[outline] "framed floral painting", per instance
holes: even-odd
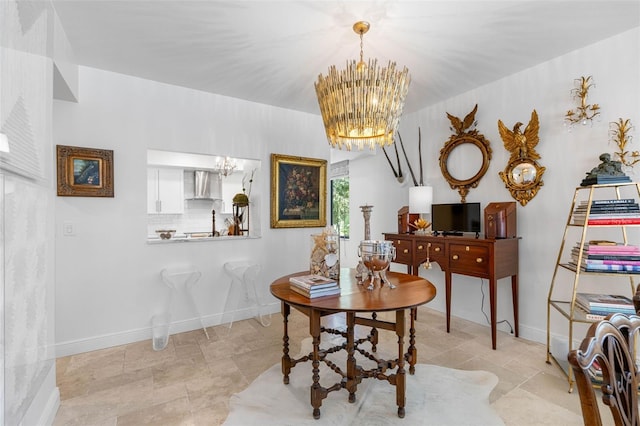
[[[326,195],[327,161],[325,160],[275,154],[271,154],[271,228],[326,227]]]
[[[57,196],[106,197],[114,197],[113,150],[108,150],[58,145],[56,149],[57,155]]]

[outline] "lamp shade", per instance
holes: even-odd
[[[433,200],[433,188],[430,186],[416,186],[409,189],[409,212],[421,214],[422,213],[431,213],[431,207]]]
[[[6,134],[0,133],[0,152],[8,152],[10,151],[9,146],[8,136]]]

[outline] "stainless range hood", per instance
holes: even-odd
[[[211,172],[204,170],[194,170],[194,193],[193,197],[188,199],[197,200],[214,200],[220,198],[219,180],[215,174],[213,177]],[[216,186],[217,190],[212,191],[212,185]]]

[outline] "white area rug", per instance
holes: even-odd
[[[498,377],[489,372],[458,370],[417,363],[415,375],[409,375],[407,366],[405,419],[398,418],[394,387],[386,381],[365,378],[358,386],[355,403],[349,403],[347,389],[331,392],[322,402],[320,420],[314,420],[310,403],[311,362],[296,365],[291,371],[289,385],[283,384],[280,363],[276,364],[263,373],[245,390],[232,396],[230,402],[230,412],[224,424],[228,426],[265,425],[429,425],[477,425],[488,426],[505,424],[489,404],[489,394],[498,382]],[[322,385],[328,387],[341,379],[321,362],[320,376]]]

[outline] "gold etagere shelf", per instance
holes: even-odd
[[[561,354],[563,358],[556,357],[551,351],[551,314],[552,310],[559,312],[568,322],[568,351],[573,350],[574,330],[574,323],[591,323],[595,320],[588,319],[585,312],[576,305],[576,297],[581,276],[606,276],[607,278],[618,277],[628,278],[630,283],[630,297],[633,297],[635,290],[634,278],[640,274],[615,272],[586,272],[575,266],[582,264],[583,248],[588,242],[589,232],[595,229],[616,228],[620,230],[623,244],[628,245],[627,228],[636,227],[640,225],[588,225],[592,203],[595,199],[596,193],[608,195],[608,199],[621,199],[621,189],[628,187],[627,191],[633,190],[634,197],[640,198],[640,183],[632,182],[600,184],[576,188],[568,216],[548,294],[547,313],[547,363],[554,362],[565,374],[568,380],[569,392],[573,392],[574,380],[573,373],[568,365],[567,353]],[[574,265],[564,260],[569,256],[572,248],[566,246],[568,237],[576,238],[578,251],[578,257]],[[575,209],[579,202],[586,200],[586,216],[583,221],[576,221],[574,215]],[[563,299],[555,295],[563,290],[566,294],[569,289],[572,295]],[[572,274],[573,278],[557,279],[561,275]],[[572,288],[566,289],[570,281],[572,281]],[[559,274],[559,271],[566,271],[566,273]],[[557,280],[561,283],[556,287]],[[631,198],[630,195],[623,198]]]

